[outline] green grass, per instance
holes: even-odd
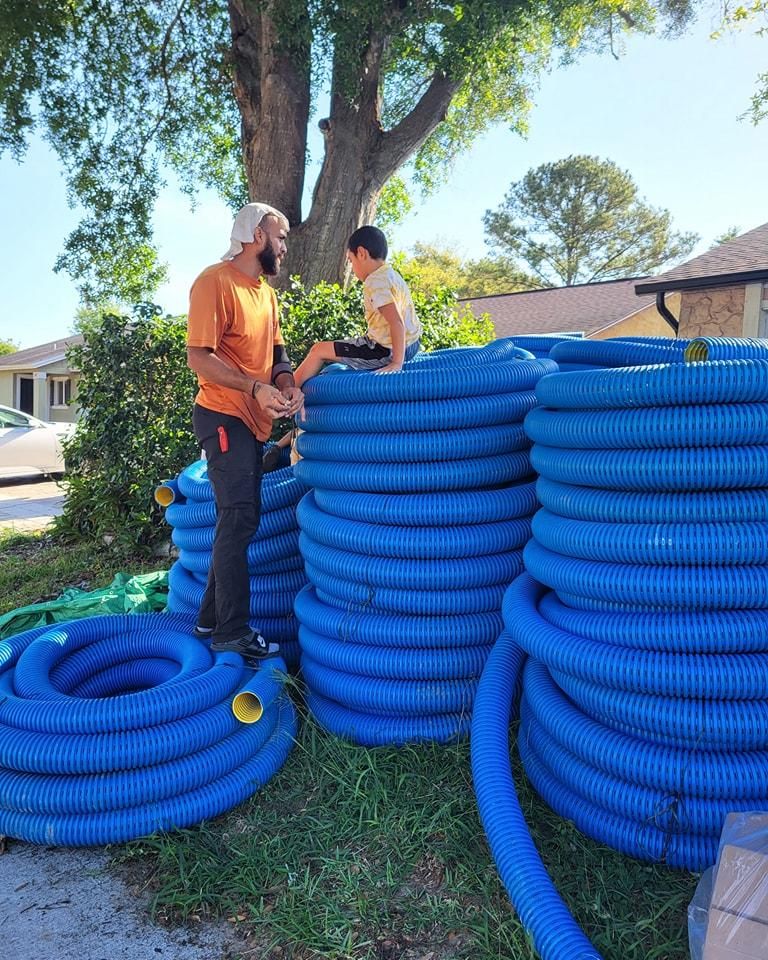
[[[248,803],[218,819],[189,830],[112,849],[117,861],[139,886],[150,888],[155,916],[170,923],[218,916],[229,919],[242,937],[242,960],[534,960],[535,954],[497,878],[478,819],[472,790],[468,746],[364,750],[327,735],[305,717],[298,742],[283,771]],[[537,800],[515,761],[513,766],[523,809],[550,875],[579,922],[606,960],[687,960],[686,911],[695,887],[695,877],[642,864],[590,841]],[[58,595],[68,585],[93,590],[108,583],[119,569],[137,573],[164,565],[144,558],[127,563],[105,549],[82,544],[63,544],[48,536],[0,536],[0,612]]]
[[[118,555],[106,546],[89,543],[64,541],[49,534],[17,534],[0,531],[0,615],[23,606],[57,598],[66,587],[75,586],[84,590],[94,590],[108,585],[116,573],[123,571],[135,574],[161,569],[168,565],[168,561],[144,556],[127,559]]]
[[[364,750],[328,736],[306,717],[298,742],[284,770],[257,797],[226,816],[195,829],[128,845],[122,859],[141,863],[149,874],[155,912],[164,921],[220,916],[236,921],[245,937],[242,958],[302,960],[447,960],[451,958],[533,960],[536,956],[498,880],[480,827],[473,796],[467,746]],[[607,960],[685,960],[687,956],[686,913],[696,878],[635,862],[589,840],[546,808],[531,792],[518,768],[516,774],[525,813],[553,880],[589,936]]]

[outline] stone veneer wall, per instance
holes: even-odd
[[[682,292],[679,325],[679,337],[684,338],[692,338],[704,336],[742,337],[743,332],[745,299],[745,288],[743,285]]]

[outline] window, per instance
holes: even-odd
[[[72,382],[70,378],[59,377],[49,378],[49,404],[50,408],[65,408],[71,401],[71,388]]]
[[[0,408],[0,428],[9,428],[30,427],[30,420],[21,413],[8,409]]]

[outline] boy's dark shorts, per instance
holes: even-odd
[[[362,370],[373,370],[386,366],[391,360],[392,354],[391,349],[384,346],[367,336],[361,336],[334,341],[334,351],[337,358],[346,365],[353,369]]]

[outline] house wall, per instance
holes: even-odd
[[[14,373],[11,371],[2,371],[0,374],[0,405],[15,407],[14,384]]]
[[[674,337],[674,331],[658,311],[654,303],[652,303],[628,317],[588,335],[589,339],[606,339],[621,336],[635,336]],[[672,293],[666,296],[665,301],[673,316],[679,316],[681,298],[679,294]]]
[[[768,338],[768,283],[760,285],[760,309],[758,317],[758,336],[762,338]]]
[[[45,396],[41,408],[45,410],[45,415],[35,414],[41,418],[53,422],[62,422],[66,423],[75,422],[78,418],[80,409],[77,402],[79,375],[66,368],[65,362],[60,364],[52,365],[45,368],[46,383],[45,388]],[[71,403],[63,408],[51,407],[49,403],[49,382],[52,377],[67,377],[71,382]]]
[[[0,371],[0,404],[18,409],[18,379],[22,376],[33,377],[33,416],[45,421],[70,423],[77,421],[79,414],[79,406],[77,402],[79,374],[68,369],[64,363],[49,366],[42,370],[12,370]],[[67,377],[72,381],[71,392],[72,403],[64,408],[51,407],[49,403],[50,377]]]
[[[747,296],[747,288],[742,285],[717,288],[708,288],[700,290],[682,291],[681,298],[679,336],[683,338],[708,337],[728,337],[757,336],[754,321],[760,306],[754,306],[754,292]],[[748,286],[759,288],[761,284],[753,284]],[[749,333],[745,332],[745,326],[754,332]]]
[[[65,359],[45,365],[44,372],[47,380],[56,377],[65,377],[71,380],[71,404],[65,408],[50,407],[49,400],[49,388],[46,384],[46,394],[41,409],[45,411],[44,415],[36,413],[35,415],[42,419],[53,422],[75,422],[79,416],[79,406],[76,401],[78,390],[79,373],[72,371]]]

